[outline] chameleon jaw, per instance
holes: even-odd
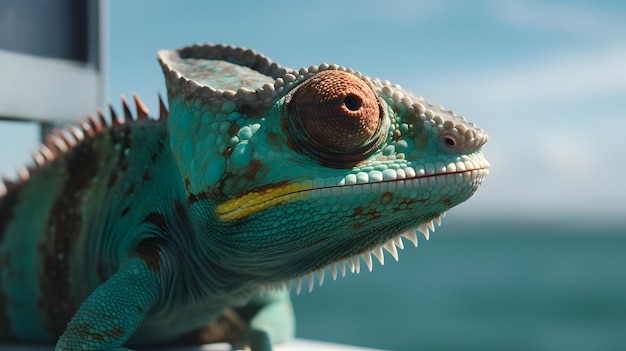
[[[297,296],[301,293],[304,279],[307,281],[308,288],[308,292],[311,293],[315,285],[315,275],[317,275],[318,284],[321,288],[325,280],[325,269],[329,270],[333,279],[336,280],[340,271],[342,277],[346,276],[348,270],[352,273],[360,274],[361,268],[361,258],[366,265],[370,273],[373,269],[373,263],[372,254],[378,261],[382,267],[385,263],[383,249],[389,253],[395,261],[399,261],[398,249],[404,249],[404,245],[402,238],[408,239],[416,248],[418,245],[418,239],[417,232],[421,232],[426,240],[429,240],[429,233],[435,231],[435,224],[440,227],[442,218],[447,214],[445,212],[440,215],[435,217],[430,221],[421,224],[415,229],[408,230],[389,239],[383,243],[372,248],[340,260],[332,262],[308,273],[286,281],[266,285],[264,288],[271,291],[290,290],[293,282]]]
[[[218,205],[216,211],[217,217],[224,221],[231,221],[241,219],[274,206],[297,200],[303,200],[313,197],[323,196],[327,197],[374,192],[384,193],[403,188],[423,188],[444,182],[448,184],[455,184],[476,182],[481,183],[488,173],[489,164],[481,154],[471,156],[463,156],[460,161],[450,163],[446,165],[441,162],[394,170],[360,172],[343,177],[337,178],[316,179],[293,183],[282,182],[245,192]]]

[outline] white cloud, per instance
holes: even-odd
[[[556,32],[573,35],[579,38],[600,40],[604,41],[613,39],[624,40],[620,33],[626,32],[626,24],[623,19],[623,14],[612,12],[602,11],[602,4],[592,2],[586,3],[568,1],[558,2],[532,1],[493,1],[493,12],[497,18],[506,24],[522,27],[527,29]]]
[[[572,101],[589,97],[609,94],[626,93],[626,46],[616,47],[597,52],[566,52],[520,66],[513,66],[487,72],[477,72],[472,75],[464,77],[464,81],[447,85],[446,89],[460,89],[466,92],[471,92],[471,98],[499,106],[514,106],[561,101]]]

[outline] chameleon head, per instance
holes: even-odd
[[[401,245],[401,234],[417,244],[416,229],[426,233],[430,224],[450,208],[468,199],[477,189],[487,174],[489,165],[480,151],[488,135],[470,122],[391,83],[370,78],[345,67],[324,64],[294,71],[280,66],[254,51],[219,45],[204,45],[160,52],[159,59],[166,75],[170,108],[170,144],[184,180],[192,215],[198,227],[222,247],[210,250],[231,267],[237,267],[263,284],[278,283],[329,267],[336,273],[334,264],[346,262],[354,270],[362,256],[371,270],[371,253],[382,261],[383,246],[395,256],[395,245]]]

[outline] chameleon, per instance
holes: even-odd
[[[388,81],[368,77],[352,69],[330,63],[296,70],[281,66],[254,50],[222,44],[197,44],[179,49],[158,51],[158,60],[164,73],[167,90],[167,106],[160,100],[158,117],[151,116],[143,102],[133,94],[136,113],[122,97],[123,115],[111,108],[109,121],[103,112],[54,131],[34,153],[32,165],[19,169],[16,178],[0,180],[0,343],[27,343],[55,345],[57,350],[100,349],[112,350],[159,345],[192,345],[211,342],[228,342],[235,347],[249,347],[255,351],[266,351],[295,336],[295,322],[289,295],[292,285],[299,293],[305,280],[310,291],[316,283],[321,286],[325,276],[359,272],[363,263],[371,272],[374,258],[384,265],[384,250],[396,260],[404,238],[417,246],[419,231],[427,238],[448,210],[471,197],[489,173],[489,164],[481,151],[489,135],[471,122]]]

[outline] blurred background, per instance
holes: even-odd
[[[221,42],[253,48],[287,67],[297,68],[325,62],[340,64],[395,83],[467,117],[491,134],[484,151],[492,166],[490,175],[473,198],[451,211],[429,241],[421,240],[418,248],[406,247],[397,263],[388,255],[386,266],[347,277],[294,297],[299,337],[394,350],[626,350],[626,164],[623,160],[626,123],[626,1],[417,1],[413,0],[292,2],[286,1],[212,2],[208,1],[112,0],[102,4],[108,24],[102,36],[107,54],[99,61],[106,89],[101,95],[118,107],[120,94],[138,93],[154,113],[158,112],[157,93],[166,96],[162,73],[155,56],[158,49],[172,49],[198,42]],[[38,126],[26,122],[0,122],[0,170],[14,177],[14,167],[27,159],[39,136]],[[0,7],[0,27],[15,18]],[[94,107],[67,118],[74,119],[95,111]],[[65,90],[64,81],[53,82],[59,90]],[[6,30],[0,36],[12,36]]]

